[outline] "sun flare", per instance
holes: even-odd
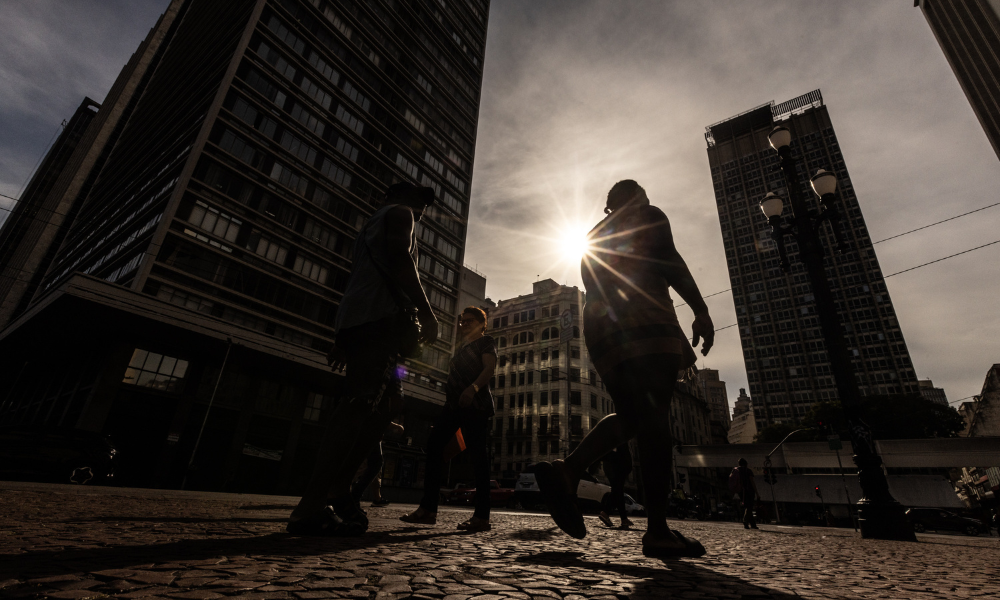
[[[580,226],[569,226],[561,232],[559,246],[562,259],[570,263],[579,263],[590,246],[588,238],[589,228]]]

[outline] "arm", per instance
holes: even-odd
[[[432,343],[438,338],[438,323],[420,283],[417,267],[409,251],[414,226],[413,213],[405,206],[397,206],[386,215],[385,227],[389,274],[416,306],[421,327],[421,342],[427,344]]]
[[[692,325],[693,338],[692,345],[696,347],[703,337],[702,354],[707,355],[714,343],[714,326],[705,303],[687,265],[675,247],[669,222],[664,214],[655,231],[657,242],[656,251],[660,273],[694,311],[695,319]]]
[[[482,360],[484,369],[473,383],[481,389],[486,385],[494,375],[497,359],[496,355],[492,354],[482,354]],[[476,391],[471,385],[461,394],[458,402],[459,406],[464,408],[470,406]]]

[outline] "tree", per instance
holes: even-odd
[[[871,428],[874,439],[919,439],[939,437],[957,437],[964,427],[964,421],[955,409],[928,400],[917,394],[870,395],[862,399],[861,415]],[[761,429],[754,441],[779,443],[787,434],[796,429],[809,427],[815,429],[797,434],[792,441],[823,441],[830,433],[837,433],[844,439],[850,439],[846,421],[840,403],[827,401],[814,404],[801,421],[771,425]]]

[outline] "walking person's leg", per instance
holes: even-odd
[[[459,420],[455,410],[446,410],[442,411],[435,422],[429,437],[426,458],[424,486],[424,491],[418,507],[414,512],[401,516],[400,520],[410,523],[421,524],[435,524],[438,506],[443,468],[443,456],[444,448],[454,435],[459,426]]]
[[[617,511],[620,517],[622,526],[629,522],[628,516],[625,504],[624,495],[624,489],[625,481],[622,479],[616,479],[612,484],[611,489],[612,499],[614,503],[614,507]]]
[[[309,535],[359,535],[367,529],[367,518],[358,508],[351,496],[351,483],[361,464],[378,442],[398,404],[393,397],[398,391],[394,382],[397,353],[394,332],[386,323],[378,322],[341,332],[338,342],[348,355],[344,392],[338,405],[327,420],[328,425],[310,480],[300,501],[290,516],[288,530],[293,533]]]
[[[751,529],[758,529],[757,523],[754,514],[754,508],[756,501],[755,495],[749,493],[747,497],[745,519],[745,523],[748,523]]]
[[[491,486],[489,457],[486,438],[488,421],[484,414],[474,409],[460,410],[460,422],[467,450],[470,454],[476,487],[475,506],[473,517],[467,521],[459,525],[460,529],[472,532],[488,531],[492,528],[490,524],[491,500]]]
[[[352,496],[356,502],[360,503],[364,493],[378,477],[384,464],[384,461],[381,442],[379,442],[366,458],[366,469],[362,474],[355,482],[352,487]],[[380,498],[380,493],[375,497]]]

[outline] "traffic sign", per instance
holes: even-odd
[[[571,310],[567,309],[560,315],[560,343],[565,343],[570,342],[573,338],[573,318]]]

